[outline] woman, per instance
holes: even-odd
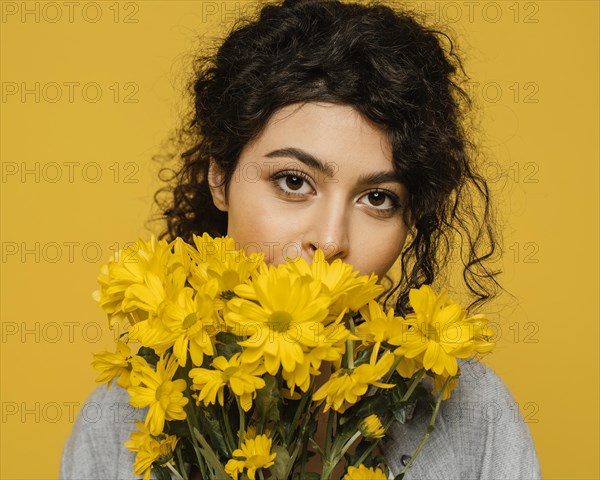
[[[181,139],[188,147],[169,179],[172,183],[157,195],[167,223],[165,238],[191,240],[192,234],[230,235],[249,252],[262,251],[268,263],[275,264],[300,256],[310,261],[317,247],[323,249],[328,260],[341,258],[364,274],[375,273],[382,278],[399,257],[400,278],[388,292],[399,316],[408,312],[408,289],[439,282],[452,252],[452,241],[457,235],[465,246],[463,279],[472,296],[471,311],[493,297],[499,286],[487,264],[498,249],[486,181],[476,173],[474,149],[463,123],[469,99],[460,86],[462,67],[447,36],[422,26],[412,16],[381,5],[366,6],[328,1],[304,0],[264,6],[258,19],[238,25],[213,56],[199,57],[193,87],[195,108]],[[404,478],[540,478],[539,467],[531,437],[508,390],[491,370],[475,362],[463,362],[460,384],[443,407],[432,436]],[[145,413],[128,406],[128,393],[114,385],[108,392],[103,385],[87,401],[101,412],[92,418],[84,407],[64,450],[61,478],[130,478],[134,456],[122,446]],[[430,405],[418,404],[411,422],[393,426],[383,452],[394,475],[409,461],[426,431]]]

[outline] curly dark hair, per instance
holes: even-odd
[[[221,167],[228,185],[244,146],[258,136],[274,112],[283,106],[295,103],[322,101],[349,105],[387,131],[392,147],[394,168],[409,192],[410,233],[401,256],[401,277],[399,283],[388,290],[386,299],[393,298],[397,315],[409,313],[408,291],[425,283],[434,285],[455,253],[463,264],[463,279],[473,300],[466,310],[472,310],[497,295],[500,286],[495,277],[501,271],[491,271],[488,265],[500,251],[489,190],[485,178],[477,173],[477,151],[466,126],[467,114],[473,105],[463,85],[468,80],[455,47],[448,34],[425,25],[414,12],[406,12],[381,4],[342,3],[336,0],[288,0],[280,4],[267,3],[262,5],[257,18],[239,19],[214,54],[199,54],[194,61],[194,77],[190,89],[193,99],[193,109],[173,138],[182,152],[168,156],[175,166],[165,165],[160,175],[167,185],[154,196],[167,226],[160,238],[173,239],[178,236],[189,242],[193,234],[226,235],[228,213],[219,211],[213,204],[207,180],[209,159]]]

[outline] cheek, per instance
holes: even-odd
[[[250,201],[246,201],[232,206],[228,219],[228,234],[243,248],[249,253],[263,252],[266,263],[275,265],[284,261],[286,255],[293,257],[297,256],[297,242],[293,235],[298,226],[291,215],[277,215],[272,206]]]
[[[360,232],[360,244],[351,255],[352,259],[356,259],[356,263],[349,259],[348,262],[354,264],[361,274],[369,275],[374,272],[379,278],[384,276],[393,265],[400,254],[406,238],[407,230],[402,226],[384,231],[377,232],[373,229],[366,231]]]

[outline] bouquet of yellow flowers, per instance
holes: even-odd
[[[344,462],[345,480],[364,478],[387,480],[389,473],[383,458],[372,453],[393,421],[406,422],[418,397],[428,394],[421,382],[427,377],[433,382],[436,401],[431,420],[433,426],[441,401],[449,397],[460,375],[457,359],[493,349],[484,315],[470,316],[443,291],[439,296],[427,285],[409,292],[413,312],[403,317],[382,309],[376,300],[383,292],[375,275],[361,276],[340,259],[329,263],[318,249],[311,264],[299,258],[277,266],[266,266],[262,254],[245,254],[230,237],[212,238],[206,234],[193,237],[194,246],[183,241],[141,240],[117,253],[102,269],[98,278],[101,288],[93,295],[108,316],[111,327],[126,325],[114,351],[94,354],[93,366],[101,372],[98,382],[116,383],[128,391],[132,407],[149,409],[125,446],[135,453],[134,473],[148,479],[187,479],[190,465],[195,465],[204,479],[330,479],[338,463]],[[308,460],[318,454],[322,472],[309,472]],[[323,442],[314,440],[318,425],[324,426]],[[131,353],[129,341],[141,344],[136,354]]]

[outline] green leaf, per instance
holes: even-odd
[[[371,414],[375,414],[381,417],[386,416],[390,410],[391,401],[386,391],[380,391],[378,395],[370,397],[363,397],[357,404],[353,405],[345,411],[339,422],[341,426],[349,422],[353,425]]]
[[[315,451],[322,457],[323,457],[323,452],[320,445],[311,437],[308,438],[310,444]]]
[[[164,432],[169,435],[174,435],[180,438],[191,438],[191,434],[189,431],[186,421],[182,420],[174,420],[170,421],[165,421],[165,427]]]
[[[355,367],[370,362],[370,358],[372,353],[372,349],[366,349],[368,350],[364,350],[357,354],[355,360],[354,358],[354,363]]]
[[[231,478],[225,473],[224,467],[220,460],[206,440],[202,434],[193,426],[193,434],[200,444],[200,450],[204,458],[209,466],[215,473],[217,478],[222,479],[227,479]]]
[[[148,347],[143,346],[138,349],[137,355],[145,359],[148,363],[152,365],[156,365],[160,357],[157,355],[153,349]]]
[[[263,376],[266,386],[257,391],[256,406],[257,411],[262,423],[269,421],[279,422],[280,418],[278,405],[280,400],[279,389],[276,378],[270,375],[266,374]]]
[[[365,451],[370,447],[372,442],[366,439],[362,439],[357,446],[353,455],[347,452],[345,456],[347,460],[347,465],[356,465],[358,461]],[[370,460],[368,456],[363,463],[367,467],[371,467]]]
[[[156,478],[156,480],[172,480],[170,473],[168,469],[168,468],[156,465],[153,465],[152,470],[152,472]]]
[[[216,336],[216,346],[217,356],[224,356],[228,361],[234,354],[242,351],[242,347],[237,344],[239,337],[231,333],[223,332],[219,332]]]
[[[218,453],[222,456],[228,456],[228,450],[224,436],[222,431],[221,424],[215,415],[217,415],[216,408],[223,408],[219,405],[210,405],[205,408],[202,408],[199,418],[202,425],[202,429],[211,441],[211,445],[218,450]]]
[[[287,480],[286,476],[288,469],[288,465],[290,461],[290,456],[288,451],[281,445],[277,445],[272,448],[272,452],[277,453],[274,461],[274,465],[269,468],[271,475],[270,480]]]

